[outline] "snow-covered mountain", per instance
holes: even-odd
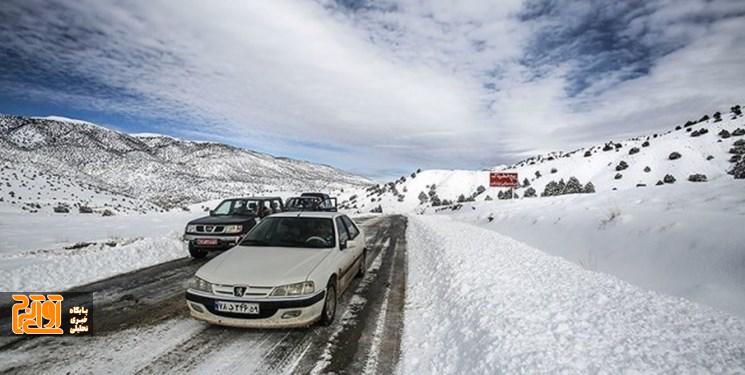
[[[622,140],[614,140],[568,152],[554,152],[529,158],[509,166],[497,166],[490,170],[517,172],[522,186],[515,189],[489,187],[489,170],[435,170],[415,171],[394,181],[343,193],[339,201],[350,212],[399,212],[442,216],[498,232],[549,254],[569,260],[586,269],[608,274],[640,287],[702,303],[739,316],[745,316],[745,254],[743,247],[745,236],[741,229],[745,221],[745,121],[739,106],[734,106],[727,113],[713,114],[648,135]],[[457,253],[484,251],[494,255],[505,249],[492,243],[482,242],[472,249],[460,242]],[[594,193],[586,193],[587,183],[592,183]]]
[[[510,166],[494,167],[495,171],[517,172],[522,186],[508,193],[508,188],[489,187],[489,170],[435,170],[417,171],[392,182],[346,192],[339,201],[351,212],[367,213],[380,210],[384,213],[399,212],[442,216],[498,232],[542,251],[571,261],[586,269],[609,274],[638,286],[705,304],[736,315],[745,316],[745,259],[743,227],[745,220],[745,119],[736,106],[731,111],[717,116],[711,115],[646,136],[623,140],[615,140],[568,152],[554,152],[529,158]],[[470,249],[466,244],[453,253],[484,251],[495,254],[505,249],[492,243],[481,242]],[[584,193],[589,181],[597,193]],[[530,198],[529,188],[535,190],[535,196]]]
[[[632,189],[661,189],[654,193],[664,193],[666,187],[675,184],[700,184],[703,188],[707,182],[725,181],[745,185],[745,180],[735,179],[732,170],[736,169],[739,178],[745,178],[745,120],[738,105],[726,113],[711,115],[652,134],[624,140],[614,140],[569,152],[553,152],[529,158],[510,166],[497,166],[491,170],[517,172],[522,185],[514,190],[512,196],[523,197],[547,195],[576,192],[591,182],[596,192]],[[366,212],[379,206],[385,211],[406,212],[434,205],[445,205],[462,200],[481,201],[508,197],[507,188],[489,188],[489,170],[426,170],[414,172],[390,183],[371,186],[365,189],[346,192],[340,201],[350,209]],[[571,177],[577,179],[570,184]]]
[[[0,210],[51,211],[51,205],[68,204],[76,213],[79,205],[92,206],[97,209],[107,207],[119,212],[146,212],[230,196],[258,194],[264,192],[316,190],[335,191],[370,185],[370,180],[331,167],[293,159],[277,157],[218,143],[188,141],[166,136],[147,134],[132,135],[112,130],[87,122],[56,117],[36,118],[0,115]]]

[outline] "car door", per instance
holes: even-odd
[[[361,232],[354,222],[346,215],[342,215],[341,217],[346,226],[348,232],[349,238],[348,244],[349,248],[353,250],[355,260],[362,255],[365,246],[365,242],[364,236],[361,236]]]
[[[345,285],[351,280],[354,274],[353,265],[355,259],[354,244],[354,240],[351,240],[346,225],[341,216],[335,217],[335,223],[337,228],[340,247],[339,253],[340,257],[341,279]],[[341,244],[346,243],[346,248],[341,249]]]

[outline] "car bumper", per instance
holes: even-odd
[[[237,245],[241,238],[241,235],[225,236],[215,236],[195,234],[184,234],[182,239],[187,242],[192,243],[199,248],[209,250],[223,250],[231,248]],[[197,240],[204,239],[217,240],[217,245],[203,245],[197,244]]]
[[[321,292],[309,298],[271,301],[261,300],[246,300],[205,294],[190,290],[186,292],[187,305],[192,317],[213,324],[236,327],[253,328],[290,328],[307,326],[317,321],[320,317],[323,309],[325,292]],[[215,301],[226,301],[255,303],[259,305],[259,314],[255,315],[215,311]],[[287,314],[299,314],[288,318]]]

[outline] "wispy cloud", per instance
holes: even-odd
[[[166,130],[153,121],[153,131],[223,140],[269,152],[319,161],[368,174],[389,173],[421,167],[481,167],[515,159],[528,153],[581,145],[621,133],[631,133],[669,125],[742,99],[745,82],[745,5],[741,1],[667,0],[618,2],[582,1],[366,1],[172,2],[164,1],[113,3],[94,1],[62,2],[10,0],[0,4],[0,64],[0,81],[6,96],[34,102],[54,102],[81,109],[126,115],[142,119],[168,119]]]

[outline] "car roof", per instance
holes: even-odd
[[[293,211],[295,212],[289,211],[291,212],[287,212],[277,213],[270,216],[273,217],[295,217],[318,218],[331,218],[331,219],[344,214],[337,212],[313,211]]]
[[[329,195],[325,193],[311,192],[301,193],[301,197],[312,197],[329,198]]]
[[[277,199],[282,200],[282,198],[277,196],[262,196],[258,197],[236,197],[226,198],[222,201],[229,200],[247,199],[256,200],[272,200]]]

